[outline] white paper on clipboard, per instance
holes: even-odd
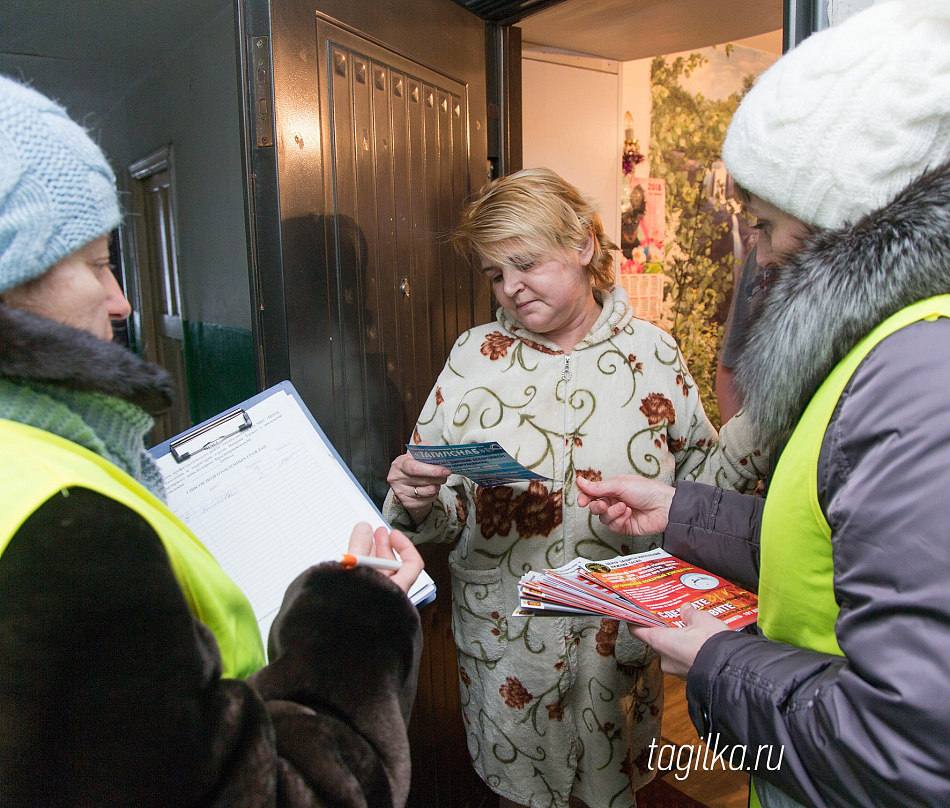
[[[346,551],[354,524],[364,520],[375,528],[386,524],[380,513],[351,474],[286,381],[240,406],[251,423],[239,431],[221,430],[205,443],[188,442],[188,436],[219,419],[212,420],[152,450],[163,474],[168,505],[191,529],[249,599],[265,642],[288,585],[306,568]],[[435,597],[433,580],[423,571],[408,595],[419,606]],[[172,450],[174,446],[195,448],[179,461]]]

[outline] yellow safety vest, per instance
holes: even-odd
[[[917,321],[950,316],[950,295],[941,295],[912,304],[893,315],[874,329],[834,368],[810,401],[781,456],[770,484],[762,517],[759,591],[759,625],[766,637],[798,647],[841,655],[834,629],[839,610],[835,597],[833,582],[834,570],[830,528],[818,502],[818,460],[824,436],[841,395],[858,366],[876,345],[888,336]],[[760,804],[753,788],[751,805],[755,808]]]
[[[213,632],[221,652],[224,676],[243,679],[262,667],[265,660],[263,645],[255,617],[247,599],[190,529],[160,500],[134,479],[109,461],[79,445],[48,432],[10,420],[0,419],[0,489],[3,493],[3,504],[0,508],[0,554],[28,518],[53,495],[72,486],[86,488],[115,500],[141,516],[156,532],[168,553],[174,573],[192,613]]]

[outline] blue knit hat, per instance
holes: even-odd
[[[121,219],[113,172],[102,152],[82,127],[73,122],[62,107],[34,90],[0,75],[0,293],[42,275],[59,260],[115,228]]]

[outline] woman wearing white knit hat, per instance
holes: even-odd
[[[686,629],[635,629],[635,634],[659,650],[665,670],[686,677],[690,714],[700,734],[753,769],[754,806],[950,805],[950,535],[947,501],[950,483],[950,1],[944,0],[884,0],[830,30],[813,35],[764,74],[736,111],[724,148],[724,159],[760,220],[759,259],[778,269],[738,365],[738,381],[758,437],[779,458],[766,501],[685,482],[673,489],[641,478],[616,478],[598,484],[579,481],[593,512],[618,532],[665,529],[665,549],[758,590],[761,635],[734,633],[709,615],[688,612]]]
[[[102,152],[57,103],[0,75],[0,729],[0,805],[9,808],[44,806],[332,806],[403,805],[409,792],[408,726],[422,636],[417,612],[405,594],[423,564],[405,536],[355,527],[350,552],[402,554],[403,567],[389,579],[371,569],[347,571],[334,562],[311,567],[291,585],[270,633],[270,665],[265,666],[260,632],[247,600],[194,534],[165,507],[161,476],[143,448],[153,415],[169,405],[170,383],[165,373],[112,341],[111,320],[129,316],[129,306],[109,267],[108,234],[121,220],[114,176]]]

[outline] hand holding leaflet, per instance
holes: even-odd
[[[721,620],[697,609],[689,604],[685,604],[679,609],[683,628],[629,628],[631,634],[654,648],[661,657],[661,669],[665,673],[685,679],[693,665],[700,649],[707,639],[717,633],[730,630],[728,626]]]

